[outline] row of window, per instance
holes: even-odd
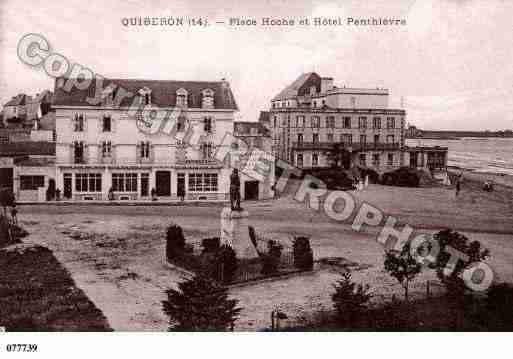
[[[189,176],[189,191],[196,192],[217,192],[218,188],[218,177],[217,173],[190,173]]]
[[[336,121],[335,116],[327,116],[325,120],[325,128],[343,128],[348,129],[353,128],[352,124],[351,117],[347,116],[338,119],[341,121]],[[368,119],[365,115],[358,118],[358,128],[363,129],[370,128],[371,124],[373,129],[382,129],[382,117],[372,117],[372,123],[368,124]],[[307,126],[306,116],[296,116],[296,120],[287,119],[286,123],[287,127],[303,128]],[[321,128],[321,120],[320,116],[312,116],[309,123],[311,128]],[[396,117],[386,117],[386,129],[392,129],[396,128]],[[274,116],[274,127],[278,127],[278,120],[276,116]],[[338,127],[336,122],[340,122]]]
[[[83,163],[85,158],[84,157],[84,153],[85,145],[83,141],[74,141],[73,145],[74,147],[74,153],[75,163]],[[138,153],[139,157],[147,160],[150,156],[151,143],[148,141],[142,141],[137,144],[138,149]],[[203,159],[209,159],[213,157],[213,149],[214,147],[212,143],[202,143],[200,146],[200,150]],[[112,152],[112,141],[101,141],[100,145],[102,157],[107,157],[111,156]]]
[[[109,106],[115,104],[116,94],[117,90],[117,86],[109,86],[104,89],[102,96],[103,104]],[[214,104],[214,90],[206,88],[202,92],[202,107],[207,108],[212,108]],[[144,87],[138,91],[140,105],[151,105],[153,96],[151,89]],[[188,91],[182,88],[181,88],[176,91],[176,107],[183,107],[187,106],[188,100]]]
[[[189,176],[189,191],[194,192],[218,192],[218,173],[191,173]],[[75,191],[80,192],[102,192],[102,173],[77,173],[75,176]],[[131,172],[125,173],[112,173],[112,190],[115,192],[138,192],[138,173]],[[36,189],[44,186],[44,176],[21,176],[21,189]],[[148,196],[149,180],[149,173],[141,173],[141,196]],[[178,174],[180,178],[184,178],[184,174]]]
[[[353,143],[353,134],[340,134],[339,138],[339,142],[349,144]],[[326,142],[335,142],[335,138],[333,133],[326,133]],[[320,143],[320,137],[318,133],[314,133],[312,136],[312,143]],[[386,135],[386,143],[395,143],[395,135]],[[376,133],[373,137],[373,142],[379,144],[383,137]],[[304,143],[304,137],[302,133],[298,133],[297,136],[297,143]],[[367,143],[367,135],[360,135],[359,139],[359,143],[363,143],[363,144]]]
[[[75,113],[73,120],[73,128],[74,132],[83,132],[85,127],[85,115],[83,114]],[[101,123],[102,132],[113,132],[113,121],[111,115],[103,115]],[[209,133],[213,133],[213,119],[210,117],[205,117],[203,120],[203,127],[205,132]],[[177,131],[181,132],[185,130],[185,116],[180,116],[177,121]],[[137,111],[136,116],[137,120],[144,121],[142,111]]]
[[[311,154],[311,166],[314,167],[319,166],[319,154],[315,152]],[[380,154],[377,153],[372,155],[372,166],[376,167],[380,167]],[[304,158],[302,153],[296,155],[296,163],[297,167],[302,168],[304,164]],[[387,166],[394,166],[394,153],[387,153]],[[367,158],[366,152],[359,155],[359,161],[360,165],[366,166]]]

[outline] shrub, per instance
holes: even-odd
[[[168,330],[189,331],[221,331],[233,328],[234,324],[241,309],[237,307],[238,300],[228,299],[228,293],[226,288],[218,284],[207,277],[197,275],[178,284],[179,290],[170,289],[166,291],[167,296],[167,300],[162,302],[164,311],[169,317],[171,326]]]
[[[282,248],[281,244],[273,240],[268,240],[268,252],[262,256],[262,275],[272,275],[277,273],[280,260],[281,256]]]
[[[213,237],[209,238],[204,238],[202,241],[202,256],[203,254],[212,253],[216,253],[220,248],[220,238],[218,237]]]
[[[398,169],[384,174],[383,173],[382,182],[383,184],[388,185],[406,187],[418,187],[420,183],[420,178],[417,170],[406,167],[402,167]]]
[[[181,226],[175,225],[171,225],[167,228],[166,237],[166,257],[169,262],[175,257],[180,255],[184,252],[185,248],[185,240]]]
[[[370,300],[372,296],[369,292],[369,285],[364,286],[351,281],[351,273],[347,272],[342,274],[342,278],[334,285],[335,292],[332,296],[332,300],[340,321],[344,324],[351,324],[356,318],[360,314],[366,309],[368,301]]]
[[[513,285],[508,283],[500,283],[492,286],[488,291],[486,301],[486,306],[489,311],[495,314],[498,330],[511,330],[513,326]]]
[[[294,264],[298,269],[306,271],[313,269],[313,253],[310,246],[310,242],[308,237],[295,237],[293,245],[293,254]]]
[[[432,267],[437,270],[437,275],[447,288],[452,294],[457,293],[463,294],[465,287],[461,274],[474,263],[484,260],[490,257],[490,252],[486,249],[482,248],[480,242],[476,241],[470,242],[466,236],[450,229],[446,229],[436,233],[432,238],[438,242],[439,249],[439,253],[436,259],[436,263]],[[459,259],[450,273],[446,273],[445,269],[452,256],[451,252],[455,250],[469,257],[465,260]]]
[[[215,260],[215,264],[217,268],[218,272],[218,279],[224,283],[229,283],[233,281],[235,277],[236,271],[238,267],[238,264],[235,251],[230,245],[224,244],[219,249],[216,254]]]

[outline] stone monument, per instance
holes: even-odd
[[[248,221],[249,213],[241,208],[240,203],[240,181],[237,169],[234,169],[230,177],[230,207],[223,208],[221,215],[221,244],[226,244],[231,246],[235,252],[238,259],[247,259],[259,257],[257,251],[249,238]]]

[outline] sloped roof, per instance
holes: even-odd
[[[24,94],[20,94],[14,97],[3,106],[16,106],[25,105],[26,103],[26,97],[28,97]]]
[[[152,104],[163,107],[172,107],[176,106],[176,91],[183,87],[188,93],[188,108],[201,108],[202,96],[202,91],[206,89],[212,89],[214,92],[214,107],[217,109],[223,109],[238,110],[238,108],[233,94],[228,83],[224,81],[211,82],[205,81],[181,81],[159,80],[125,79],[104,79],[102,89],[113,83],[123,88],[136,96],[139,90],[145,87],[151,89]],[[92,106],[86,100],[87,97],[94,97],[96,90],[96,82],[92,82],[91,86],[85,90],[81,90],[74,87],[69,93],[63,90],[62,86],[67,79],[56,79],[53,101],[53,106]],[[121,106],[131,106],[134,97],[127,97],[121,101]]]
[[[55,155],[55,142],[35,141],[25,141],[27,142],[1,143],[0,144],[0,156],[6,157],[10,157],[26,155],[45,155],[50,156]]]
[[[311,75],[316,74],[313,72],[308,72],[310,73],[305,73],[301,75],[293,82],[272,99],[273,101],[276,100],[281,100],[290,98],[294,97],[298,95],[298,91],[305,82],[309,79]]]
[[[44,90],[44,91],[38,94],[32,99],[31,103],[43,103],[41,102],[51,103],[53,94],[50,90]]]

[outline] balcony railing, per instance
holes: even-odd
[[[293,142],[292,148],[296,150],[321,150],[328,151],[333,149],[335,144],[339,145],[339,147],[347,150],[351,152],[372,151],[392,150],[396,150],[400,149],[400,143],[369,143],[361,144],[363,143],[325,142],[320,142],[316,143],[312,142]]]

